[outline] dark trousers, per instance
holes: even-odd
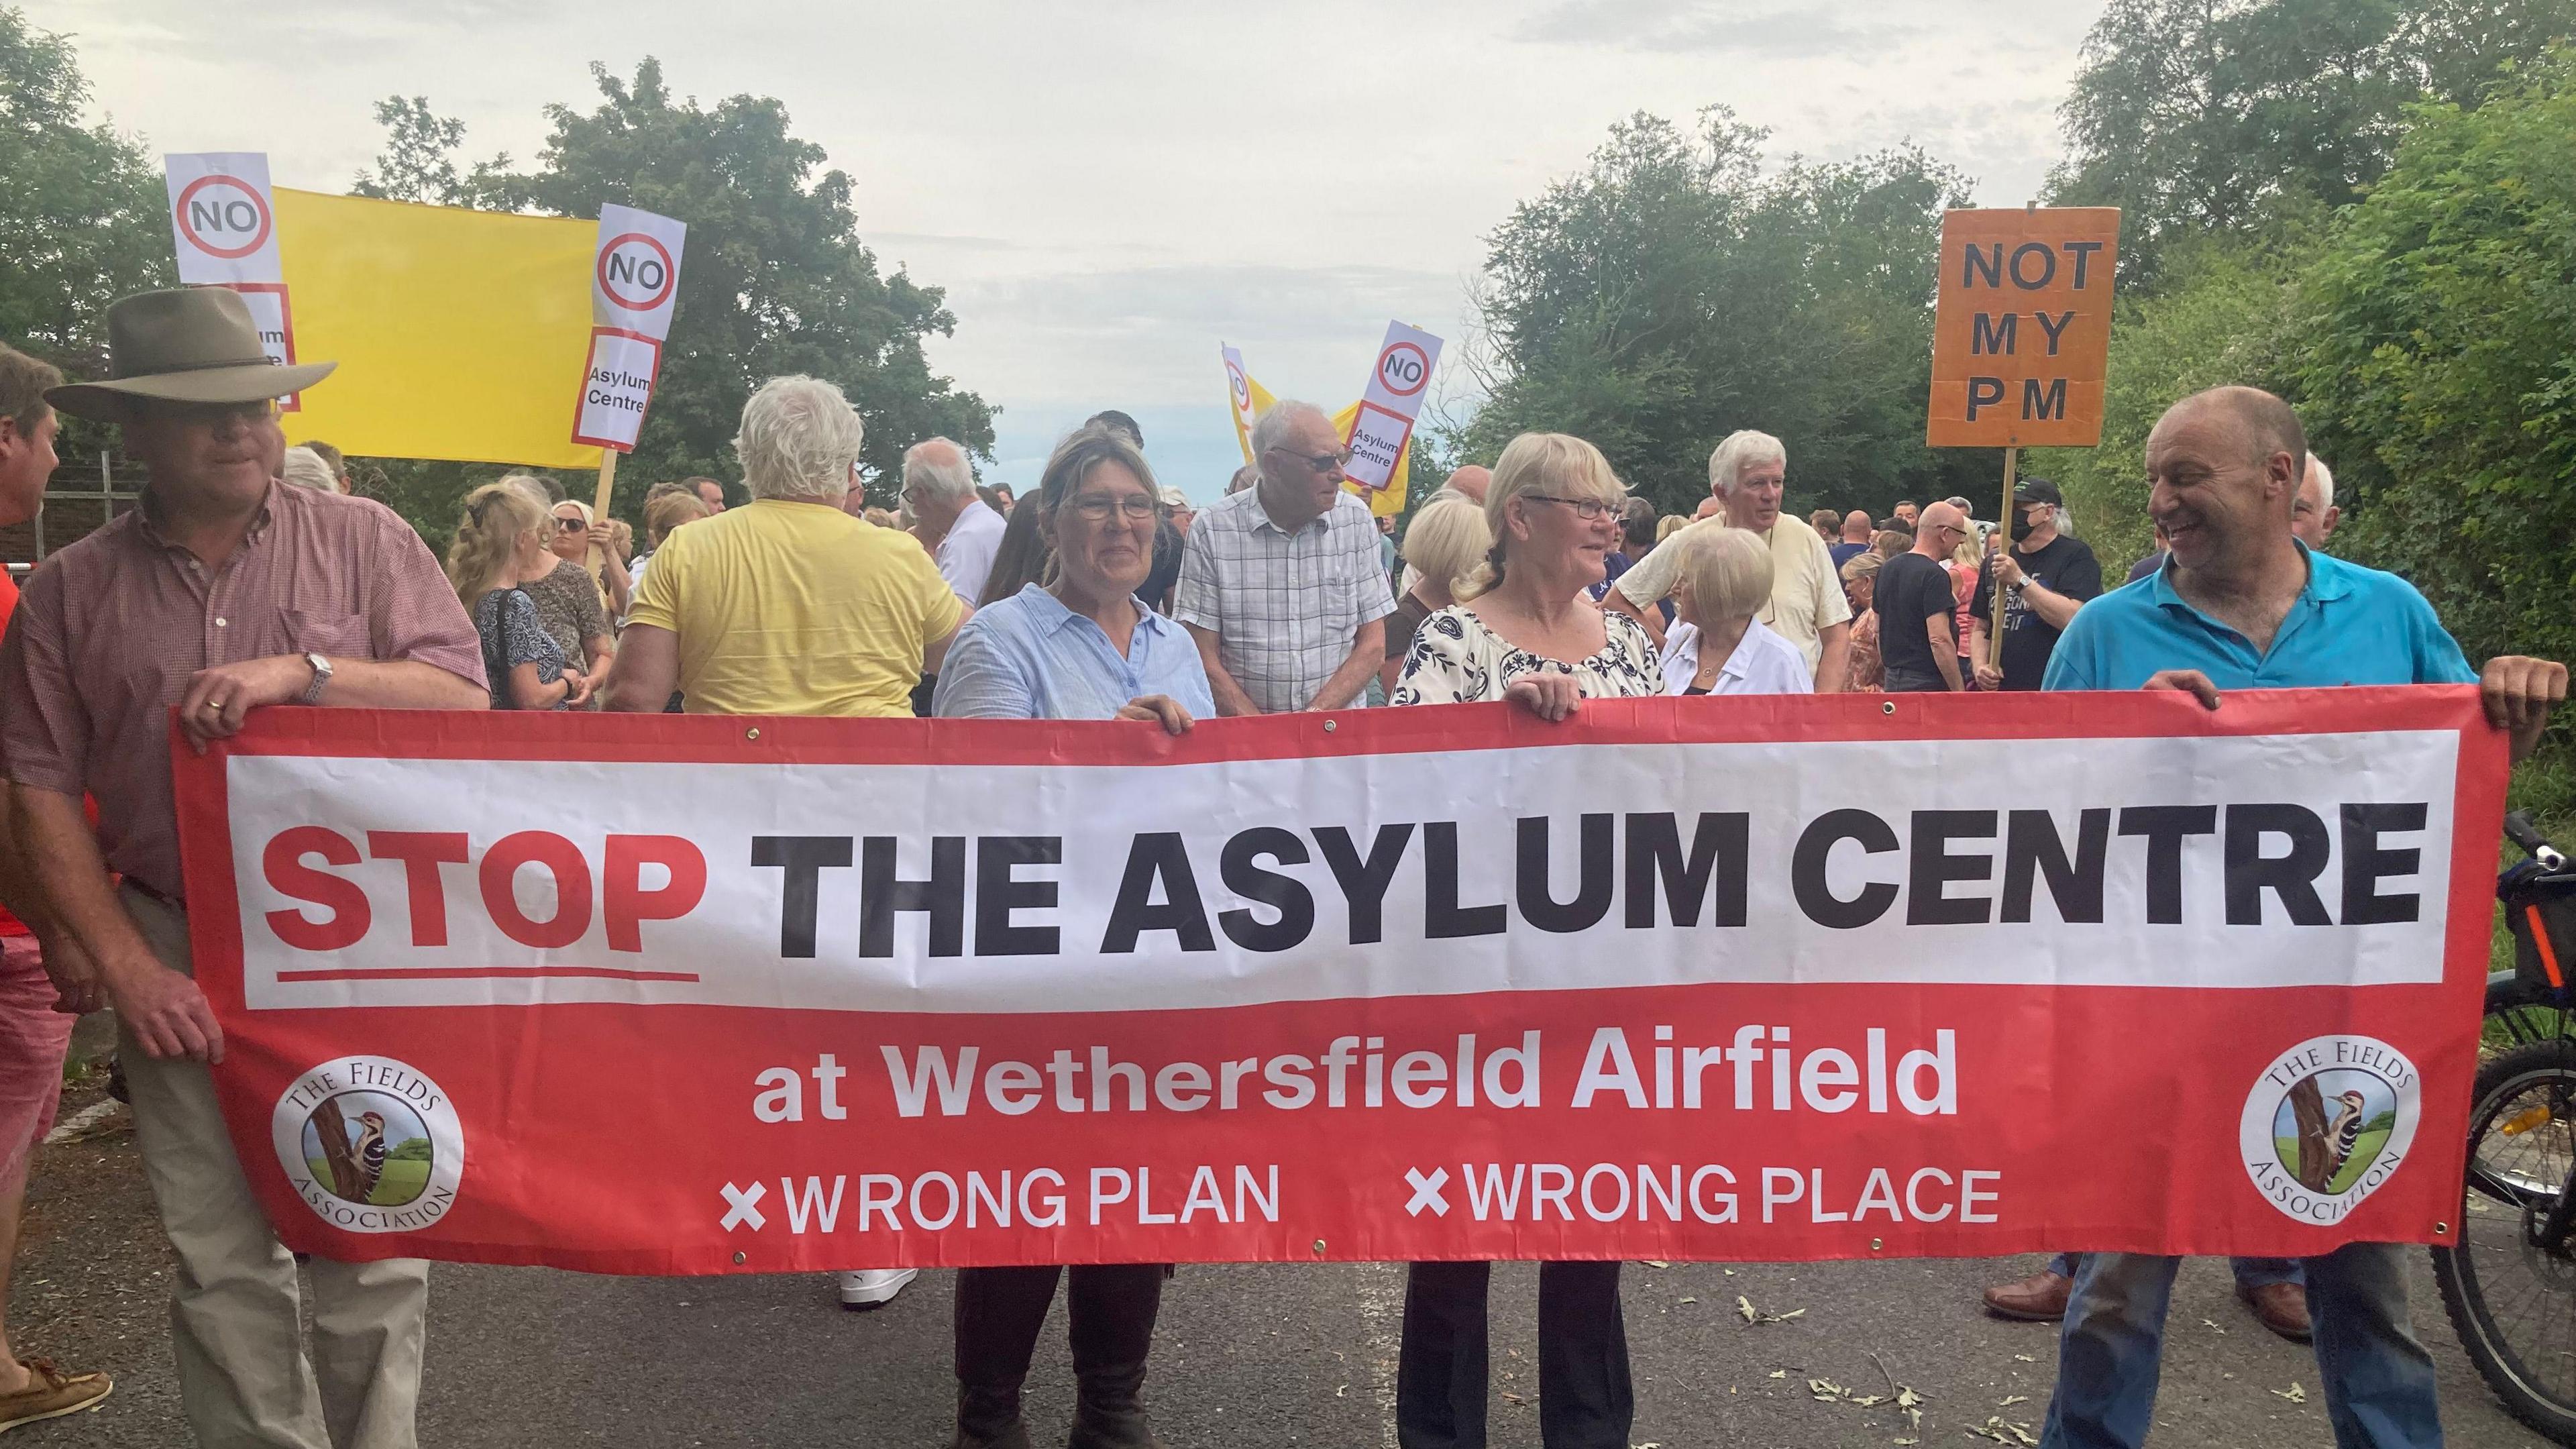
[[[1634,1411],[1617,1260],[1542,1263],[1538,1307],[1540,1429],[1546,1449],[1627,1449]],[[1397,1384],[1398,1442],[1402,1449],[1483,1449],[1487,1441],[1488,1353],[1487,1299],[1491,1264],[1484,1262],[1413,1263],[1408,1276]]]
[[[1150,1349],[1165,1273],[1161,1264],[969,1268],[959,1272],[955,1295],[955,1371],[961,1384],[973,1388],[1016,1389],[1028,1373],[1036,1341],[1052,1302],[1060,1272],[1068,1276],[1069,1341],[1077,1378],[1134,1373],[1140,1378]]]

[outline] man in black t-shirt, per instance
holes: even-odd
[[[1961,691],[1953,583],[1941,561],[1953,554],[1966,534],[1966,515],[1948,503],[1935,503],[1922,510],[1914,548],[1889,560],[1878,572],[1873,605],[1879,620],[1879,642],[1884,671],[1884,689],[1889,692]]]
[[[2034,478],[2022,481],[2015,490],[2011,549],[1988,554],[1971,605],[1972,616],[1985,630],[1992,630],[1993,585],[1999,569],[2006,587],[2000,675],[1982,653],[1976,658],[1976,676],[1980,688],[2019,691],[2038,691],[2053,648],[2081,605],[2102,593],[2100,566],[2089,545],[2057,530],[2063,495],[2052,481]]]

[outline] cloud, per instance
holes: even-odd
[[[1568,0],[1526,21],[1512,36],[1524,42],[1604,46],[1653,51],[1730,51],[1788,59],[1862,53],[1921,33],[1921,27],[1884,21],[1854,25],[1808,9],[1743,14],[1740,7],[1704,0]]]

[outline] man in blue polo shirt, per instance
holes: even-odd
[[[2180,688],[2216,711],[2225,689],[2479,682],[2491,725],[2510,732],[2516,761],[2530,753],[2568,684],[2563,664],[2503,656],[2474,672],[2421,595],[2403,579],[2312,552],[2291,534],[2290,519],[2306,456],[2305,434],[2287,403],[2257,389],[2230,386],[2190,396],[2165,412],[2146,444],[2150,512],[2171,548],[2162,570],[2088,604],[2073,618],[2046,669],[2045,689]],[[2303,1262],[2320,1374],[2339,1449],[2429,1449],[2442,1443],[2431,1360],[2412,1332],[2404,1284],[2405,1247],[2354,1243]],[[2178,1258],[2100,1252],[2081,1256],[2062,1331],[2059,1375],[2042,1442],[2044,1449],[2136,1449],[2147,1437],[2159,1372],[2163,1324]]]

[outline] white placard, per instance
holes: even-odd
[[[282,284],[283,278],[265,153],[200,153],[165,155],[165,171],[180,281],[186,285]]]
[[[658,372],[659,355],[673,318],[687,225],[674,219],[609,203],[601,208],[593,274],[594,333],[577,403],[573,441],[628,452],[635,446]]]
[[[1345,442],[1353,456],[1345,471],[1352,482],[1371,492],[1387,487],[1411,433],[1430,384],[1442,345],[1441,338],[1399,322],[1391,322]]]
[[[593,280],[595,326],[643,336],[657,343],[667,339],[674,309],[686,232],[685,223],[651,213],[613,204],[602,205]]]
[[[649,404],[657,372],[661,344],[652,339],[625,332],[602,328],[594,330],[574,437],[574,441],[628,452],[633,449]]]
[[[1247,463],[1254,462],[1250,441],[1252,428],[1256,420],[1248,372],[1239,349],[1221,342],[1221,357],[1227,377],[1230,401],[1241,446]]]
[[[282,366],[296,362],[291,306],[283,279],[275,211],[265,153],[192,153],[165,155],[165,175],[179,279],[184,286],[224,286],[244,296],[268,358]],[[298,409],[299,397],[290,394],[279,399],[286,411]]]

